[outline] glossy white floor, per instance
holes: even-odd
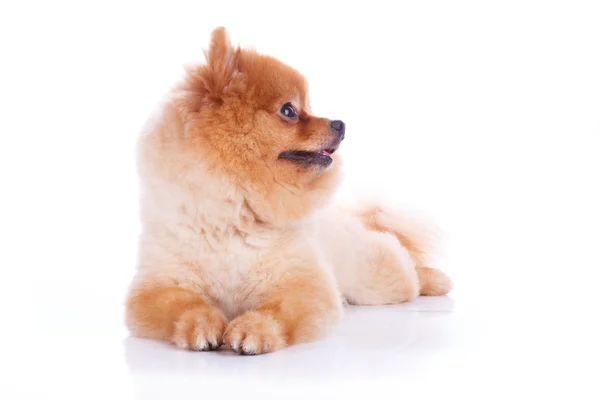
[[[533,305],[522,296],[518,300],[487,303],[482,298],[465,300],[463,296],[418,299],[414,302],[397,306],[348,308],[342,324],[331,337],[319,342],[297,346],[264,356],[239,356],[227,351],[208,353],[181,351],[167,344],[130,337],[117,320],[118,310],[76,299],[82,292],[67,286],[48,288],[48,294],[57,289],[64,293],[41,299],[36,307],[43,312],[16,316],[18,322],[0,344],[3,380],[0,386],[0,399],[20,399],[32,395],[36,398],[137,399],[159,399],[183,397],[235,398],[241,395],[250,398],[322,399],[365,397],[372,398],[398,398],[409,395],[425,398],[476,396],[486,398],[538,398],[542,395],[557,395],[561,398],[598,399],[598,370],[592,362],[598,359],[598,329],[594,325],[595,314],[569,307],[562,308],[547,302]],[[56,303],[62,297],[69,305]],[[81,311],[90,313],[82,318]]]

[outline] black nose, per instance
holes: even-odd
[[[331,128],[335,130],[340,136],[340,140],[343,140],[345,136],[345,125],[343,121],[339,120],[335,120],[330,122],[330,124]]]

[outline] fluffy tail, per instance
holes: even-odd
[[[429,267],[433,254],[436,249],[437,232],[434,228],[404,212],[385,210],[379,205],[367,205],[350,212],[359,218],[368,229],[393,234],[398,240],[410,253],[416,264],[416,270],[420,283],[420,295],[431,296],[444,295],[452,291],[452,283],[449,277],[441,271]]]

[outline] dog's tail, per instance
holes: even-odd
[[[435,228],[405,212],[385,209],[377,204],[372,203],[363,205],[350,211],[359,218],[367,229],[393,234],[398,240],[409,252],[415,262],[416,270],[420,283],[420,295],[431,296],[444,295],[452,291],[452,283],[449,277],[439,270],[429,267],[433,255],[436,249],[436,244],[438,235]]]

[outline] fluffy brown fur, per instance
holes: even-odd
[[[195,350],[214,350],[224,343],[240,354],[257,354],[274,351],[291,344],[319,339],[341,319],[343,299],[356,304],[388,304],[411,300],[419,294],[437,295],[449,292],[451,285],[445,274],[426,266],[430,237],[422,224],[374,206],[346,212],[328,204],[338,184],[340,164],[337,149],[343,137],[343,124],[311,115],[306,82],[298,72],[274,58],[232,46],[223,28],[214,30],[205,63],[188,69],[185,79],[172,90],[139,139],[139,173],[142,186],[141,213],[143,232],[140,239],[138,271],[127,299],[127,324],[133,335],[169,341],[180,347]]]

